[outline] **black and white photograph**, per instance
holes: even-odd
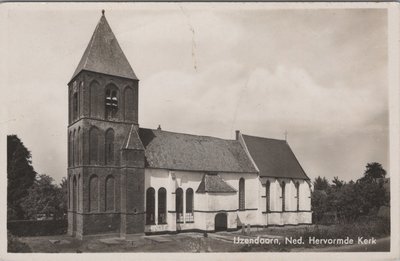
[[[394,260],[398,257],[398,219],[399,123],[399,9],[396,3],[306,3],[214,2],[192,3],[166,2],[82,3],[4,3],[0,5],[0,40],[2,91],[2,145],[4,153],[3,197],[3,249],[0,260],[17,260],[39,258],[28,253],[58,253],[50,258],[83,256],[87,253],[126,253],[118,259],[135,259],[139,253],[143,261],[151,253],[161,253],[158,259],[167,259],[173,254],[199,259],[201,253],[210,253],[210,259],[284,257],[288,252],[304,253],[317,253],[320,258],[333,252],[340,253],[349,252],[376,260]]]

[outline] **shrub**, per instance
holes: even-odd
[[[20,220],[16,221],[7,221],[7,228],[12,235],[20,237],[29,236],[38,236],[61,235],[67,233],[67,220]]]

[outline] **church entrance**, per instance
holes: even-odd
[[[218,213],[215,217],[215,231],[227,231],[227,214],[225,213]]]

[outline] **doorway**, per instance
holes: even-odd
[[[215,217],[215,231],[227,231],[227,214],[225,213],[218,213]]]

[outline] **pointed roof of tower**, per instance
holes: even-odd
[[[72,79],[83,70],[91,71],[111,75],[118,76],[131,79],[138,80],[135,74],[121,48],[106,19],[103,10],[102,15],[97,25],[90,41],[71,79]]]

